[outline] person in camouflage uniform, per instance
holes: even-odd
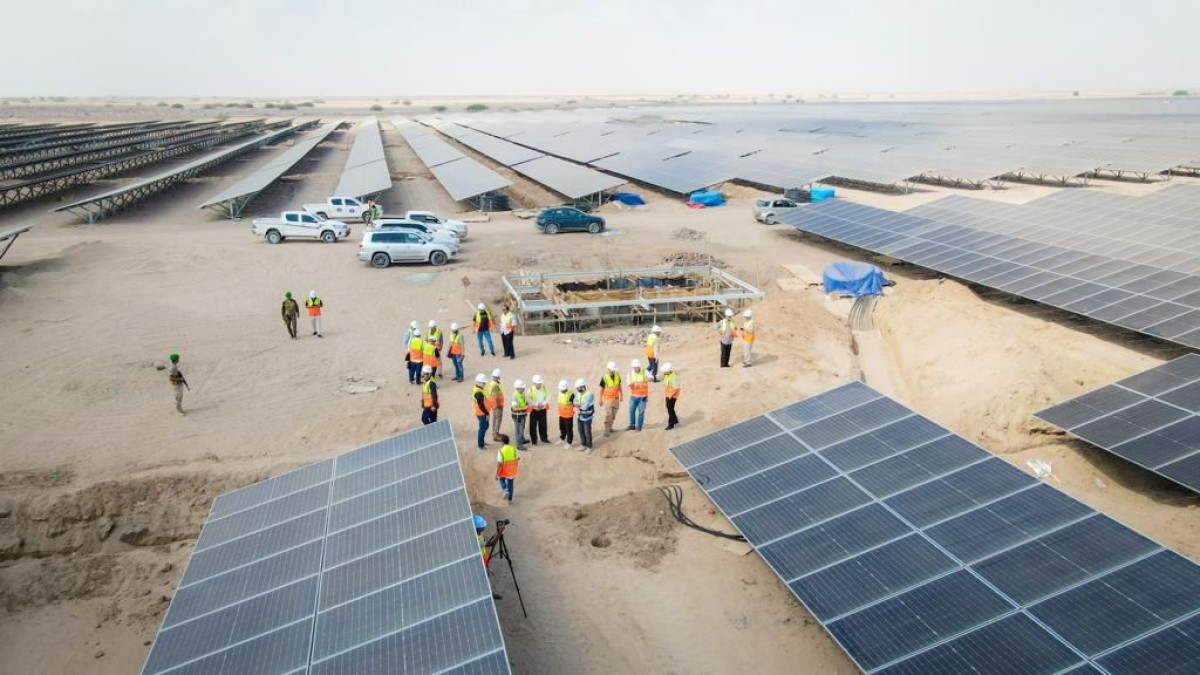
[[[297,339],[297,329],[298,317],[300,310],[298,303],[294,300],[290,291],[287,291],[281,308],[282,318],[290,336],[293,340]]]

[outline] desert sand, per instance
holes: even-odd
[[[327,197],[338,178],[353,132],[326,143],[231,222],[194,205],[264,163],[283,148],[262,151],[92,226],[47,211],[54,199],[0,213],[0,225],[38,220],[0,264],[0,660],[6,673],[127,673],[139,670],[214,495],[419,425],[419,392],[406,381],[400,340],[409,320],[467,323],[474,303],[502,300],[501,274],[518,267],[549,271],[648,266],[678,252],[709,254],[768,295],[754,306],[762,340],[755,368],[720,370],[711,326],[667,324],[663,352],[682,378],[681,427],[667,433],[660,391],[653,392],[645,432],[598,436],[594,455],[541,446],[525,453],[513,507],[503,506],[493,481],[494,453],[475,451],[468,384],[444,383],[442,417],[452,420],[471,497],[487,518],[511,517],[508,540],[530,618],[523,618],[506,567],[492,577],[508,652],[517,673],[853,673],[856,668],[750,549],[678,526],[656,487],[681,484],[687,514],[709,527],[732,529],[667,453],[670,446],[860,377],[1028,472],[1027,459],[1052,460],[1054,486],[1194,559],[1200,559],[1200,516],[1196,495],[1041,424],[1031,414],[1041,408],[1155,365],[1180,351],[907,267],[887,270],[897,283],[875,311],[876,335],[855,337],[820,291],[791,284],[784,264],[819,270],[828,262],[862,255],[802,237],[789,228],[754,223],[748,207],[756,191],[730,185],[728,207],[699,211],[640,187],[651,203],[637,210],[602,209],[612,232],[548,237],[508,213],[473,224],[460,259],[443,268],[416,266],[375,270],[356,259],[358,232],[340,243],[289,242],[273,247],[251,236],[249,218]],[[639,358],[643,329],[631,327],[576,335],[519,336],[516,361],[467,354],[467,376],[501,367],[505,378],[598,379],[605,361]],[[396,186],[381,199],[386,213],[408,208],[459,210],[388,123],[383,133]],[[289,340],[277,312],[285,289],[301,296],[316,288],[327,304],[324,339]],[[175,350],[192,387],[178,417],[161,363]],[[906,197],[842,191],[840,197],[904,209],[947,190],[924,188]],[[555,199],[545,189],[509,174],[527,207]],[[1015,186],[986,197],[1026,200],[1047,188]],[[684,226],[704,234],[700,241],[671,238]],[[93,186],[57,196],[63,201],[93,193]],[[1096,189],[1132,189],[1098,182]]]

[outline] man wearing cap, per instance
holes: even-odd
[[[607,362],[606,372],[602,377],[599,387],[601,394],[600,407],[606,407],[604,423],[604,431],[606,436],[611,435],[613,431],[613,427],[623,396],[622,382],[615,362]]]
[[[717,325],[717,329],[720,348],[720,367],[724,368],[729,367],[729,363],[731,352],[735,327],[732,309],[726,309],[724,313],[724,317]]]
[[[281,310],[283,320],[290,336],[293,340],[297,339],[299,307],[298,303],[293,299],[291,291],[286,291]]]
[[[648,363],[647,369],[652,381],[657,382],[657,378],[659,362],[659,343],[661,338],[662,330],[660,326],[654,325],[646,338],[645,353]]]
[[[524,450],[524,444],[529,440],[524,438],[526,423],[530,409],[530,401],[525,389],[525,384],[523,380],[517,379],[514,383],[513,399],[511,405],[511,412],[516,438],[516,445],[519,450]]]
[[[643,427],[645,411],[647,403],[649,390],[649,375],[641,366],[639,360],[635,359],[630,363],[631,369],[629,376],[629,386],[631,398],[630,403],[630,422],[627,430],[641,431]]]
[[[323,307],[323,301],[318,296],[316,290],[310,290],[309,297],[306,301],[306,306],[308,314],[311,320],[314,335],[320,338],[323,337],[321,330],[321,319]]]
[[[457,382],[463,382],[464,378],[463,365],[465,355],[464,350],[463,337],[458,323],[451,323],[451,333],[449,340],[448,354],[455,368],[455,375],[454,380]]]
[[[516,477],[518,472],[519,456],[519,449],[512,445],[508,436],[501,434],[499,440],[502,445],[497,456],[497,468],[496,475],[501,489],[510,505],[512,504]]]
[[[745,320],[740,329],[740,333],[743,341],[743,367],[751,367],[752,353],[756,335],[756,326],[750,309],[746,309],[743,314]]]
[[[529,433],[532,444],[537,446],[540,437],[542,443],[549,445],[547,430],[547,418],[549,406],[549,397],[541,374],[535,374],[532,379],[533,384],[530,390],[530,424]]]
[[[169,355],[170,364],[169,375],[169,380],[174,390],[175,399],[177,412],[182,415],[186,414],[182,407],[182,400],[185,387],[191,389],[178,366],[180,356],[176,352]]]
[[[558,383],[558,409],[560,440],[568,450],[574,441],[573,422],[575,411],[574,395],[570,390],[570,383],[564,379]]]
[[[668,415],[668,423],[665,430],[671,430],[680,424],[675,410],[675,406],[681,392],[678,377],[671,364],[667,363],[663,367],[664,379],[663,377],[665,402]]]
[[[502,424],[505,405],[504,391],[501,381],[502,374],[500,369],[494,369],[491,374],[491,379],[488,383],[485,391],[488,410],[491,415],[492,437],[493,441],[499,441],[500,431]]]
[[[427,425],[437,421],[437,417],[439,406],[439,400],[437,387],[432,368],[428,366],[422,366],[422,413],[421,420],[424,425]]]
[[[585,451],[590,452],[593,448],[592,426],[595,409],[595,402],[594,395],[587,389],[585,380],[581,378],[575,382],[575,396],[576,416],[580,439]]]
[[[486,339],[488,349],[493,357],[495,355],[494,344],[492,338],[491,331],[493,324],[492,316],[484,303],[479,303],[474,318],[474,330],[476,334],[481,357],[485,354],[484,349],[484,343]]]
[[[518,320],[515,314],[511,310],[508,304],[503,306],[503,311],[500,318],[500,327],[503,351],[503,356],[511,359],[515,359],[515,351],[514,342],[515,334],[518,324]]]
[[[488,382],[487,378],[484,374],[478,373],[475,379],[475,384],[472,390],[473,407],[473,411],[478,423],[477,440],[477,446],[480,451],[485,450],[485,441],[486,435],[489,425],[489,411],[487,407],[485,388]]]
[[[421,336],[421,332],[419,328],[414,328],[409,331],[411,336],[407,345],[407,350],[408,376],[410,384],[419,384],[420,380],[420,373],[424,363],[424,342]]]

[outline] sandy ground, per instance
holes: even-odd
[[[359,224],[350,240],[331,245],[295,241],[272,247],[250,236],[249,221],[222,221],[194,204],[266,162],[278,149],[251,156],[94,226],[46,213],[50,200],[0,214],[0,225],[38,218],[39,228],[19,240],[0,268],[0,510],[0,661],[10,673],[126,673],[139,669],[214,494],[419,425],[419,395],[406,381],[399,340],[409,320],[466,323],[473,303],[501,299],[500,275],[516,264],[550,271],[650,265],[677,251],[712,254],[769,295],[754,307],[763,338],[756,368],[720,370],[710,327],[666,325],[665,359],[674,363],[683,380],[682,428],[666,433],[661,399],[653,396],[644,432],[601,437],[591,457],[551,446],[526,453],[514,507],[502,507],[492,479],[494,455],[475,451],[468,385],[444,384],[442,416],[453,422],[471,495],[484,515],[513,518],[508,538],[530,617],[523,619],[506,568],[494,576],[507,647],[516,672],[853,673],[854,667],[757,556],[740,547],[676,525],[655,487],[678,482],[688,514],[702,524],[730,529],[668,454],[668,447],[860,376],[1024,469],[1027,459],[1052,459],[1056,486],[1194,559],[1200,558],[1200,517],[1196,496],[1034,421],[1031,412],[1175,356],[1175,350],[911,270],[891,270],[898,283],[876,311],[877,335],[855,338],[818,291],[777,284],[787,263],[814,268],[855,254],[752,221],[745,188],[724,208],[696,212],[660,195],[635,212],[604,208],[612,230],[607,236],[537,234],[531,223],[503,214],[473,225],[461,259],[444,268],[400,267],[376,271],[355,259]],[[640,357],[640,348],[623,344],[631,329],[588,334],[588,343],[555,336],[521,336],[515,361],[468,356],[468,374],[501,367],[506,378],[597,379],[605,362]],[[352,135],[330,141],[247,209],[247,218],[324,197],[336,184]],[[398,136],[384,127],[395,188],[382,200],[386,210],[456,207]],[[315,288],[326,301],[325,339],[288,340],[277,311],[284,290],[303,294]],[[186,417],[176,416],[165,374],[155,368],[174,350],[193,388],[185,397]],[[844,191],[842,196],[901,208],[928,198],[932,189],[899,198]],[[707,234],[703,241],[674,241],[670,235],[683,226]],[[995,194],[1018,201],[1037,189],[1022,186]],[[350,383],[379,385],[374,393],[345,394]],[[535,196],[545,191],[525,182],[518,193]]]

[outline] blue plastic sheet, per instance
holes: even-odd
[[[630,206],[645,205],[645,200],[639,195],[635,193],[621,192],[616,192],[611,194],[610,201],[616,201],[622,204]]]
[[[689,197],[689,202],[707,207],[715,207],[725,205],[725,198],[720,192],[710,191],[695,191]]]
[[[887,282],[881,270],[874,265],[862,262],[842,261],[829,264],[823,272],[823,281],[825,293],[837,293],[854,297],[866,295],[881,295],[883,287]]]

